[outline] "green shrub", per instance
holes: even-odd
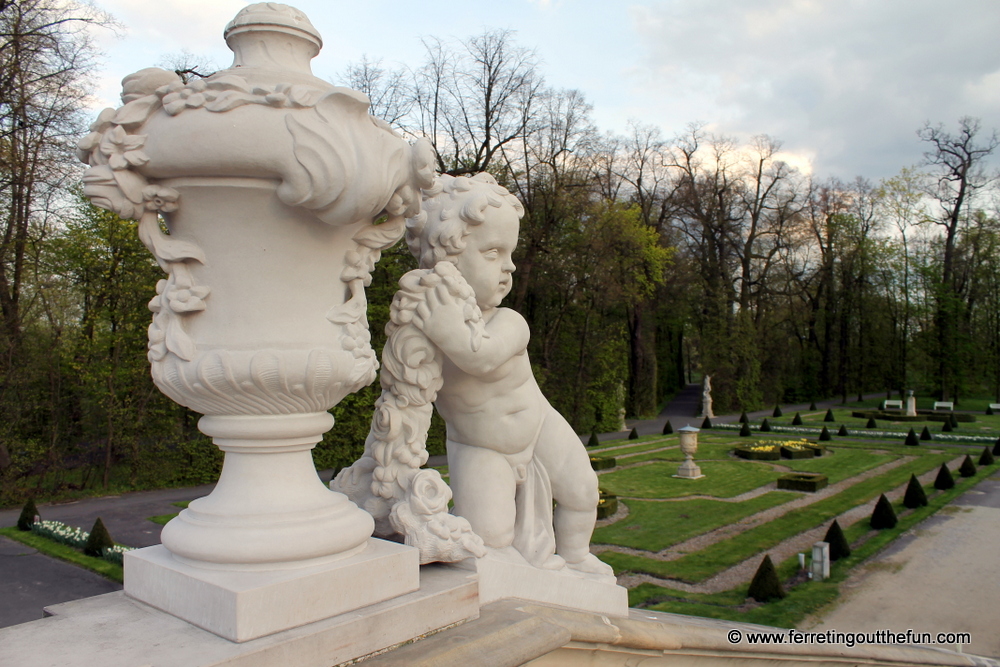
[[[943,463],[936,477],[934,484],[934,488],[940,490],[947,490],[953,488],[955,484],[954,480],[950,471],[948,468],[946,463]]]
[[[809,409],[810,411],[814,411],[817,410],[817,407],[815,402],[814,401],[810,403]]]
[[[890,529],[895,527],[898,520],[891,504],[884,494],[881,494],[876,504],[870,519],[870,526],[876,530]]]
[[[834,414],[832,410],[833,409],[828,409],[824,418],[824,422],[828,422],[831,423],[835,421]]]
[[[739,434],[742,437],[748,437],[752,435],[752,432],[748,423],[743,421]]]
[[[634,426],[633,428],[629,434],[628,439],[631,440],[639,439],[639,435],[636,428]]]
[[[998,437],[998,438],[994,445],[992,452],[995,455],[1000,455],[1000,437]]]
[[[925,425],[920,436],[920,440],[925,441],[930,441],[933,439],[928,427]]]
[[[587,443],[587,447],[594,447],[599,445],[600,443],[597,436],[596,432],[592,432]]]
[[[868,429],[872,429],[877,428],[877,423],[874,417],[869,417],[869,418],[866,424],[866,428]]]
[[[989,404],[985,412],[986,415],[993,415],[994,413],[993,409],[992,408]]]
[[[818,439],[820,441],[829,441],[833,439],[827,427],[824,425]]]
[[[662,435],[668,435],[673,434],[674,430],[671,423],[669,419],[667,419],[662,430]]]
[[[765,555],[748,589],[748,596],[759,602],[767,602],[773,599],[780,599],[786,596],[778,575],[769,555]]]
[[[808,492],[815,492],[825,488],[828,484],[828,476],[817,473],[811,473],[793,472],[780,476],[777,480],[777,488],[784,490]]]
[[[94,524],[83,550],[86,555],[101,558],[105,549],[109,549],[115,546],[114,542],[100,517],[98,517]]]
[[[836,561],[842,558],[845,558],[851,554],[850,546],[837,520],[833,520],[823,540],[829,544],[829,555],[831,561]]]
[[[703,421],[701,425],[702,430],[703,429],[711,429],[713,426],[711,420],[708,416],[706,416]]]
[[[781,410],[779,405],[776,405],[773,411],[772,416],[774,418],[779,418],[783,416],[783,414]]]
[[[928,501],[924,489],[914,473],[911,477],[907,486],[904,497],[903,502],[904,507],[911,509],[927,505]]]
[[[950,422],[953,428],[958,428],[959,426],[958,420],[955,414],[953,412],[950,416]]]
[[[743,410],[740,415],[739,419],[739,423],[749,423],[749,419],[747,414],[745,410]]]
[[[975,464],[969,455],[966,455],[959,469],[959,473],[961,477],[974,477],[977,473],[977,469]]]
[[[988,447],[984,447],[984,449],[980,457],[978,462],[980,466],[986,466],[991,465],[995,463],[995,458],[990,451]]]
[[[759,430],[762,432],[771,432],[771,427],[769,422],[767,418],[764,418],[762,422]],[[1000,446],[1000,439],[998,439],[998,446]]]
[[[599,457],[591,456],[590,458],[591,466],[595,471],[613,468],[616,466],[616,459],[613,457]]]
[[[617,496],[601,489],[597,511],[597,519],[605,519],[615,514],[618,508],[618,503]]]
[[[798,426],[803,424],[802,418],[798,412],[796,412],[791,423],[792,423],[793,426]]]
[[[915,432],[913,428],[911,427],[905,439],[905,445],[910,446],[919,446],[919,439]]]
[[[24,506],[19,516],[17,523],[17,528],[22,531],[30,531],[32,525],[35,521],[35,517],[38,516],[38,510],[34,501],[34,499],[29,499]]]
[[[945,421],[942,428],[942,432],[951,432],[954,430],[950,421]]]
[[[845,437],[849,436],[849,433],[845,425],[841,424],[840,428],[838,431],[838,436]]]

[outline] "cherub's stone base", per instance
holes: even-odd
[[[617,584],[613,576],[585,574],[566,567],[556,570],[548,570],[532,566],[522,559],[510,557],[494,549],[483,558],[471,558],[461,562],[461,567],[478,572],[479,581],[479,603],[483,605],[505,598],[517,598],[615,617],[624,617],[628,615],[628,596],[627,589]]]
[[[360,553],[328,564],[305,568],[263,571],[214,570],[195,567],[179,562],[161,545],[125,553],[125,594],[234,642],[243,642],[325,619],[416,591],[420,586],[417,550],[400,544],[372,538]]]

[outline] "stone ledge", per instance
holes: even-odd
[[[234,643],[117,592],[53,606],[46,610],[50,617],[0,630],[0,664],[22,667],[130,667],[272,667],[279,664],[300,667],[328,667],[393,646],[478,616],[476,575],[452,566],[431,565],[420,568],[420,587],[418,591],[331,618],[242,643]]]
[[[468,665],[555,667],[575,667],[582,664],[599,667],[637,664],[683,666],[807,664],[811,667],[861,665],[892,667],[914,665],[1000,667],[999,661],[932,647],[916,646],[894,646],[772,645],[765,648],[729,644],[726,633],[733,628],[746,632],[776,630],[762,626],[632,609],[628,618],[611,618],[517,600],[503,600],[483,607],[479,619],[365,661],[365,667],[464,667]],[[521,634],[530,627],[531,635]]]

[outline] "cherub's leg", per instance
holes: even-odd
[[[454,513],[467,519],[475,533],[483,539],[486,546],[498,549],[509,547],[513,542],[516,513],[515,508],[515,497],[516,485],[513,471],[504,456],[492,450],[447,441],[450,485],[453,493]]]
[[[535,455],[548,472],[556,505],[554,516],[554,523],[557,552],[572,567],[588,572],[611,575],[611,568],[590,553],[589,546],[596,519],[596,512],[599,496],[597,477],[590,464],[589,456],[576,434],[562,416],[550,407],[536,445]]]

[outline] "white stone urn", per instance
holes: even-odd
[[[678,429],[681,451],[685,456],[685,461],[679,466],[678,473],[673,477],[688,479],[697,479],[704,476],[701,472],[700,467],[695,464],[693,458],[697,451],[698,442],[697,441],[700,429],[688,425]]]
[[[84,176],[85,192],[95,204],[139,221],[140,236],[166,273],[150,303],[149,358],[155,383],[170,398],[205,415],[198,425],[226,454],[217,488],[207,497],[194,501],[162,530],[162,543],[177,560],[196,567],[245,570],[302,567],[348,557],[364,548],[373,528],[372,518],[340,494],[327,489],[316,474],[310,451],[334,422],[327,410],[376,377],[377,361],[369,343],[364,288],[380,252],[402,236],[404,217],[419,212],[419,188],[431,185],[434,152],[425,141],[412,146],[368,114],[368,99],[361,93],[333,86],[311,75],[309,62],[321,50],[321,37],[302,13],[284,5],[265,3],[245,7],[225,29],[225,40],[236,56],[230,69],[184,82],[174,73],[150,67],[123,79],[123,107],[103,111],[78,149],[89,168]]]

